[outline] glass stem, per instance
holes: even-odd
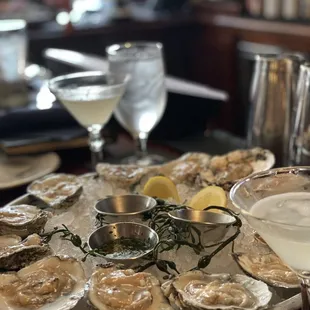
[[[136,150],[136,155],[138,158],[142,158],[146,156],[147,156],[148,152],[147,153],[147,148],[148,134],[144,132],[140,132],[138,136],[136,138],[135,136]]]
[[[310,278],[306,277],[302,277],[300,278],[301,282],[301,288],[302,306],[302,310],[310,310],[310,300],[309,296],[310,282]]]
[[[91,157],[92,169],[95,170],[98,163],[103,161],[103,152],[104,140],[102,137],[101,133],[101,129],[102,127],[98,125],[93,125],[88,128],[89,136],[89,144],[91,152]]]

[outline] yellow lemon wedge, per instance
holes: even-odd
[[[210,206],[228,207],[227,206],[227,200],[225,191],[220,187],[216,186],[207,186],[196,194],[192,199],[189,206],[194,209],[197,210],[202,210]],[[222,212],[218,210],[213,209],[215,210],[209,210],[213,212],[221,213]]]
[[[176,202],[180,202],[180,200],[176,186],[173,182],[173,181],[166,177],[162,176],[156,176],[151,178],[150,178],[145,185],[143,190],[143,194],[151,197],[155,197],[163,199],[173,198]]]

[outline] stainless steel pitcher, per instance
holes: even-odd
[[[310,165],[310,63],[305,63],[300,66],[299,78],[298,79],[296,94],[296,100],[295,105],[293,111],[294,112],[293,123],[290,140],[290,150],[289,165]]]
[[[300,65],[303,60],[299,55],[281,54],[283,55],[257,55],[250,93],[250,98],[251,110],[249,119],[247,141],[249,147],[259,146],[271,150],[276,155],[277,165],[287,165],[289,162],[289,151],[290,139],[292,128],[294,109],[296,102],[295,98],[297,90],[297,83]]]

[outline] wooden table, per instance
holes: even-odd
[[[163,155],[170,159],[175,158],[185,152],[193,152],[197,151],[206,152],[214,155],[217,154],[223,154],[232,150],[245,147],[245,141],[239,138],[233,136],[225,132],[218,131],[207,133],[205,136],[203,133],[181,139],[162,142],[158,141],[150,141],[149,146],[149,150],[154,153],[158,153]],[[68,150],[59,152],[62,162],[58,172],[71,173],[79,175],[90,171],[89,167],[90,155],[88,148],[82,148],[80,149]],[[125,157],[134,151],[134,145],[131,139],[127,135],[123,135],[118,138],[117,143],[107,146],[106,161],[115,163],[119,162],[120,158]],[[0,206],[1,206],[26,193],[26,186],[27,185],[7,190],[0,190]]]

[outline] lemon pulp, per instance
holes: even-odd
[[[143,194],[148,196],[155,197],[163,199],[167,199],[171,198],[177,202],[180,202],[180,200],[176,186],[173,182],[173,181],[166,177],[162,176],[157,176],[150,178],[145,185],[143,190]]]

